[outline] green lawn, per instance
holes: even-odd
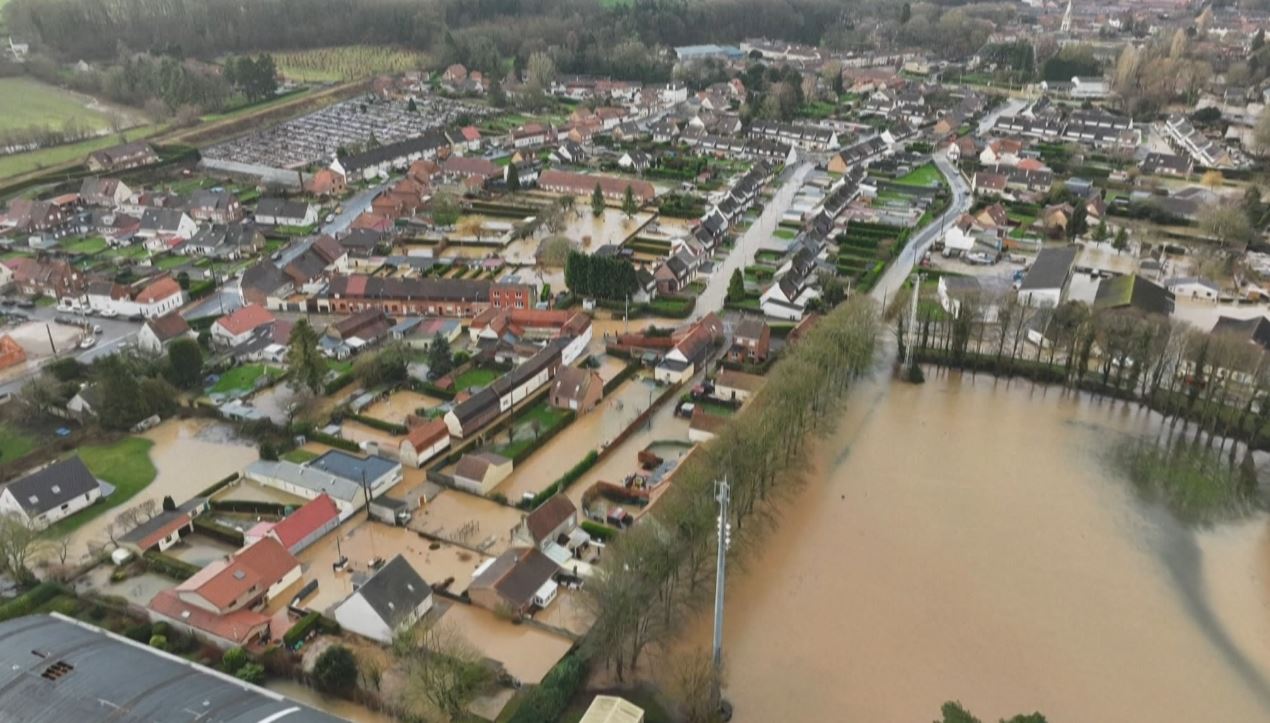
[[[0,114],[0,132],[35,127],[61,128],[70,120],[92,130],[107,129],[111,126],[107,114],[86,107],[87,98],[27,77],[0,78],[0,107],[5,108],[5,112]]]
[[[0,461],[8,462],[20,458],[34,449],[37,445],[37,441],[21,431],[7,424],[0,424]]]
[[[134,128],[119,134],[114,134],[76,143],[0,157],[0,179],[11,177],[37,170],[70,162],[82,162],[90,152],[120,144],[123,140],[132,141],[151,136],[162,130],[162,126],[152,126]]]
[[[69,254],[81,254],[90,255],[98,253],[106,249],[108,245],[105,239],[100,237],[90,237],[77,240],[69,244],[62,245],[60,249]]]
[[[114,493],[80,512],[56,523],[45,530],[46,537],[56,538],[66,535],[112,508],[122,505],[151,483],[157,472],[149,456],[149,451],[154,444],[151,440],[139,437],[128,437],[109,445],[88,445],[78,448],[77,453],[94,476],[114,486]]]
[[[186,265],[190,262],[189,258],[183,256],[169,255],[158,260],[153,264],[158,268],[164,270],[169,270]]]
[[[140,244],[133,244],[135,245],[111,248],[102,255],[107,258],[134,259],[144,258],[148,253],[144,246]]]
[[[773,232],[773,237],[785,240],[794,240],[797,236],[797,232],[791,229],[785,228],[779,228]]]
[[[302,449],[294,449],[280,456],[282,460],[297,464],[301,464],[317,458],[319,455],[310,451]]]
[[[281,370],[261,364],[249,364],[234,368],[223,374],[216,383],[208,390],[208,394],[227,394],[238,391],[245,392],[251,391],[259,378],[265,375],[277,376],[282,374]]]
[[[473,387],[484,387],[491,383],[501,375],[497,370],[474,367],[460,374],[455,380],[455,392],[463,391]]]
[[[540,437],[549,433],[569,418],[569,411],[551,407],[543,400],[516,418],[511,432],[512,440],[497,450],[499,454],[513,459],[536,441]],[[500,435],[504,440],[506,435]]]
[[[943,181],[943,177],[936,166],[932,163],[927,163],[909,172],[895,181],[897,184],[926,187],[934,187],[940,185]]]

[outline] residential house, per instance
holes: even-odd
[[[84,179],[81,183],[79,195],[85,205],[112,208],[112,209],[122,204],[132,196],[132,190],[122,181],[116,178],[108,178],[90,177]]]
[[[603,394],[604,381],[594,370],[565,366],[559,370],[550,390],[548,398],[550,405],[557,408],[573,410],[579,414],[585,413],[597,406]]]
[[[1183,298],[1197,300],[1217,301],[1220,296],[1220,288],[1210,280],[1196,276],[1186,276],[1167,279],[1163,286],[1177,298]]]
[[[14,515],[31,527],[42,529],[91,505],[101,497],[101,485],[78,455],[50,464],[9,483],[0,488],[0,513]]]
[[[12,271],[12,283],[20,293],[30,296],[44,295],[60,299],[67,296],[77,295],[82,283],[80,276],[66,261],[58,259],[45,260],[23,257],[5,263]]]
[[[770,350],[771,328],[762,318],[746,317],[736,324],[733,335],[733,344],[727,353],[728,361],[739,364],[743,363],[760,364],[767,360]]]
[[[179,339],[196,339],[197,336],[183,317],[175,311],[162,315],[148,318],[138,333],[138,347],[143,350],[155,355],[164,353],[171,343]]]
[[[444,418],[452,435],[461,438],[470,436],[553,379],[561,365],[561,351],[567,342],[563,340],[554,340],[527,360],[497,379],[489,385],[454,405]]]
[[[214,342],[226,347],[234,347],[247,341],[254,331],[275,321],[274,315],[260,305],[252,303],[244,306],[218,319],[211,327],[211,335]]]
[[[150,550],[165,551],[179,543],[181,539],[194,531],[193,522],[196,517],[210,509],[208,498],[196,497],[171,510],[164,510],[120,536],[119,541],[120,545],[138,554],[142,554]]]
[[[89,154],[86,163],[89,170],[93,172],[112,172],[129,169],[160,162],[160,157],[150,144],[142,141],[137,141],[95,151]]]
[[[235,195],[225,190],[207,189],[202,189],[192,193],[186,207],[187,212],[192,219],[199,221],[225,224],[240,220],[243,216],[244,212],[240,203]]]
[[[265,307],[270,303],[270,299],[282,298],[292,293],[295,287],[291,278],[275,265],[273,261],[266,259],[244,270],[239,282],[239,288],[245,304]]]
[[[538,297],[533,286],[525,284],[503,284],[477,279],[411,278],[357,275],[337,276],[332,277],[325,293],[316,300],[319,310],[329,313],[347,313],[373,307],[383,308],[389,314],[471,317],[492,306],[496,308],[531,308]]]
[[[1100,77],[1090,77],[1074,76],[1071,81],[1070,96],[1075,99],[1104,99],[1110,96],[1110,87],[1108,82]]]
[[[688,331],[675,340],[675,344],[661,359],[654,371],[655,379],[660,382],[674,384],[685,381],[697,371],[703,368],[716,339],[707,324],[697,323],[690,327]]]
[[[1270,351],[1270,320],[1263,316],[1244,319],[1225,316],[1220,316],[1211,333],[1243,338],[1250,343],[1260,346],[1263,350]]]
[[[511,474],[513,467],[512,460],[491,452],[474,452],[465,454],[459,460],[452,475],[456,487],[483,496],[489,493]]]
[[[363,583],[355,584],[355,590],[334,608],[334,617],[342,629],[385,644],[392,643],[396,635],[410,628],[432,607],[432,589],[403,555],[397,554]]]
[[[1189,177],[1194,169],[1194,160],[1189,156],[1185,156],[1152,152],[1147,154],[1140,165],[1141,172],[1145,174],[1164,175],[1182,178]]]
[[[511,545],[536,548],[552,556],[552,546],[568,547],[571,543],[569,539],[579,527],[577,506],[565,495],[556,493],[528,514],[523,516],[521,520],[510,532]]]
[[[731,370],[722,370],[716,378],[714,396],[728,401],[745,402],[762,387],[764,380],[762,376]]]
[[[1018,291],[1020,300],[1026,305],[1040,307],[1056,307],[1064,300],[1074,269],[1075,262],[1079,249],[1076,245],[1060,248],[1048,248],[1041,251],[1023,278]]]
[[[232,554],[228,559],[213,561],[178,586],[162,591],[148,605],[151,620],[163,622],[222,647],[241,646],[268,638],[270,618],[261,610],[270,602],[284,593],[301,578],[301,565],[275,538],[266,537]]]
[[[989,141],[979,155],[979,162],[986,166],[994,165],[1013,166],[1019,163],[1023,149],[1023,142],[1016,139],[1000,138]]]
[[[419,468],[450,447],[450,432],[445,422],[439,419],[434,419],[410,428],[405,438],[401,441],[398,455],[403,465]]]
[[[340,451],[351,462],[336,464],[327,458],[325,465],[317,465],[315,460],[302,464],[280,461],[257,461],[248,466],[242,476],[310,501],[323,494],[329,495],[340,509],[342,519],[346,519],[365,506],[367,500],[379,497],[402,479],[402,465],[376,456],[362,458]],[[363,483],[363,472],[366,476]]]
[[[322,168],[312,175],[304,183],[304,190],[308,193],[318,197],[336,197],[342,195],[346,188],[346,179],[345,175],[331,168]]]
[[[559,588],[554,578],[560,570],[559,565],[539,550],[531,547],[511,547],[496,558],[484,562],[477,568],[467,593],[473,603],[488,610],[519,617],[525,615],[535,608],[546,608],[556,597]]]
[[[629,189],[637,203],[641,206],[653,200],[656,194],[655,188],[648,182],[601,175],[591,175],[551,169],[547,169],[540,174],[538,184],[541,189],[556,193],[568,194],[580,197],[589,197],[598,185],[602,194],[607,200],[620,203]]]
[[[381,309],[369,309],[352,315],[328,325],[324,333],[324,337],[339,343],[355,352],[377,344],[389,337],[389,332],[394,325]]]
[[[255,211],[254,217],[257,223],[275,226],[309,227],[316,225],[318,218],[318,206],[302,201],[277,198],[266,198],[260,200]]]
[[[184,242],[192,238],[198,232],[198,225],[191,216],[177,209],[153,208],[146,210],[142,216],[140,226],[136,234],[138,238],[160,242],[152,250],[165,250],[173,244],[167,243],[173,240]],[[149,243],[146,248],[151,248]]]
[[[203,227],[178,249],[180,253],[193,256],[230,260],[234,260],[255,255],[265,248],[265,236],[255,225],[245,222],[238,222],[229,224],[214,224]]]
[[[319,494],[280,520],[259,522],[244,533],[245,544],[249,545],[267,536],[277,540],[291,555],[297,555],[337,527],[341,521],[340,508],[328,494]]]

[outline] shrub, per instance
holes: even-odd
[[[580,525],[582,529],[594,538],[603,542],[607,542],[614,538],[618,533],[617,529],[589,520],[583,520]]]
[[[200,568],[184,561],[154,550],[144,552],[143,558],[149,570],[172,578],[177,580],[184,581],[198,572]]]
[[[341,374],[331,380],[324,385],[324,393],[328,395],[333,394],[354,381],[354,374],[350,371]]]
[[[320,690],[330,693],[347,696],[354,690],[358,677],[358,668],[356,659],[349,649],[341,645],[334,645],[323,652],[316,662],[313,673],[315,682]]]
[[[361,451],[359,447],[355,442],[315,430],[306,435],[309,440],[317,442],[340,449],[356,453]]]
[[[549,672],[540,685],[530,690],[523,703],[510,718],[509,723],[538,723],[542,721],[559,720],[584,681],[586,674],[586,666],[576,653],[565,657]]]
[[[303,641],[318,623],[321,617],[320,613],[316,612],[310,612],[302,618],[284,634],[283,639],[284,644],[290,648],[295,648],[299,642]]]
[[[598,460],[598,453],[593,449],[580,461],[562,475],[559,479],[537,494],[529,504],[529,508],[535,508],[555,494],[566,490],[593,466]]]
[[[347,413],[347,417],[360,423],[378,430],[383,431],[396,436],[403,436],[409,432],[404,425],[388,422],[377,418],[354,413]]]
[[[64,593],[65,589],[56,583],[48,582],[42,582],[21,595],[0,605],[0,621],[7,620],[29,614],[58,595]]]
[[[253,684],[259,685],[265,683],[265,671],[263,666],[257,663],[252,662],[246,664],[239,668],[234,672],[235,677]]]
[[[225,651],[221,660],[221,669],[226,672],[233,673],[237,671],[252,660],[246,651],[240,647],[234,647]]]
[[[168,645],[168,641],[165,635],[155,634],[151,636],[148,642],[149,646],[161,650],[166,650]]]

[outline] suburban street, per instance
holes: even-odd
[[[1028,106],[1028,102],[1026,99],[1018,98],[1011,98],[1004,104],[985,114],[978,124],[978,135],[985,136],[995,126],[997,119],[1003,115],[1013,115],[1018,113]]]
[[[729,281],[733,271],[752,263],[756,253],[763,241],[770,239],[775,231],[782,216],[790,206],[799,187],[813,167],[812,163],[803,161],[796,167],[783,173],[784,181],[772,198],[765,206],[761,214],[742,235],[724,261],[714,271],[709,278],[706,288],[698,298],[691,319],[697,319],[709,312],[718,312],[723,308]]]
[[[871,293],[874,299],[881,301],[892,298],[908,276],[917,261],[933,241],[939,238],[948,224],[970,208],[973,198],[969,187],[959,172],[942,153],[936,153],[933,160],[949,182],[953,195],[949,207],[943,214],[918,232],[911,235],[905,247],[878,280]]]
[[[368,209],[376,196],[389,186],[385,183],[372,187],[354,195],[342,204],[343,210],[329,223],[323,225],[322,232],[331,235],[339,234],[348,228],[356,217]]]
[[[69,352],[81,361],[87,363],[99,357],[115,353],[121,346],[134,342],[141,323],[115,319],[105,319],[97,317],[88,317],[87,321],[102,327],[103,333],[97,336],[97,345],[87,350]],[[33,370],[0,382],[0,394],[15,394],[31,379],[37,374],[39,370]],[[23,311],[30,317],[31,322],[53,324],[53,317],[65,314],[54,307],[37,307]],[[59,357],[44,357],[43,362]],[[59,352],[68,351],[59,348]]]

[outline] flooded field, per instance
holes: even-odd
[[[957,698],[986,721],[1038,710],[1054,721],[1249,721],[1270,719],[1270,532],[1266,516],[1209,530],[1187,530],[1107,467],[1107,452],[1132,436],[1154,433],[1159,417],[1133,407],[1025,384],[930,373],[924,386],[868,384],[854,392],[843,422],[815,454],[811,483],[782,511],[779,529],[730,584],[725,636],[729,694],[741,723],[787,720],[921,721],[935,718],[942,702]],[[692,638],[707,645],[710,619],[704,615]]]
[[[487,656],[502,663],[511,675],[528,684],[537,684],[571,647],[572,643],[569,639],[526,624],[516,624],[500,619],[491,612],[481,608],[438,600],[437,607],[448,605],[438,624],[449,625]]]
[[[454,490],[445,490],[415,512],[409,526],[415,530],[496,556],[510,545],[510,530],[521,521],[522,512],[485,498]]]
[[[256,446],[235,437],[232,428],[205,420],[178,420],[172,419],[141,435],[155,442],[149,454],[158,474],[153,482],[129,501],[127,508],[150,499],[160,504],[164,496],[171,495],[178,503],[186,501],[208,486],[239,470],[258,458]],[[107,529],[121,509],[100,515],[75,531],[72,544],[75,554],[86,554],[89,543],[108,541]]]
[[[535,494],[550,485],[591,450],[597,450],[615,438],[645,410],[662,390],[649,379],[632,378],[617,388],[594,409],[576,419],[516,468],[511,475],[495,489],[512,501],[520,500],[523,494]]]
[[[137,606],[144,607],[160,592],[175,586],[178,581],[153,573],[147,572],[136,575],[120,582],[114,582],[109,578],[116,568],[109,565],[99,565],[74,583],[78,590],[90,590],[96,594],[120,597]]]
[[[415,414],[418,409],[430,409],[445,404],[444,400],[424,394],[408,390],[398,390],[386,398],[371,405],[363,412],[364,415],[395,424],[405,424],[407,416]]]
[[[290,679],[270,679],[263,687],[330,714],[357,723],[394,723],[398,720],[390,715],[371,710],[354,702],[328,695]]]
[[[639,471],[637,456],[639,452],[652,443],[666,441],[687,442],[688,421],[675,416],[673,400],[669,400],[651,415],[646,423],[614,449],[567,490],[567,495],[581,510],[582,498],[588,488],[600,480],[619,483],[629,474]],[[667,459],[675,457],[672,452]]]
[[[254,480],[242,478],[226,486],[213,495],[213,500],[222,500],[267,502],[300,507],[308,500],[278,489],[261,484]]]

